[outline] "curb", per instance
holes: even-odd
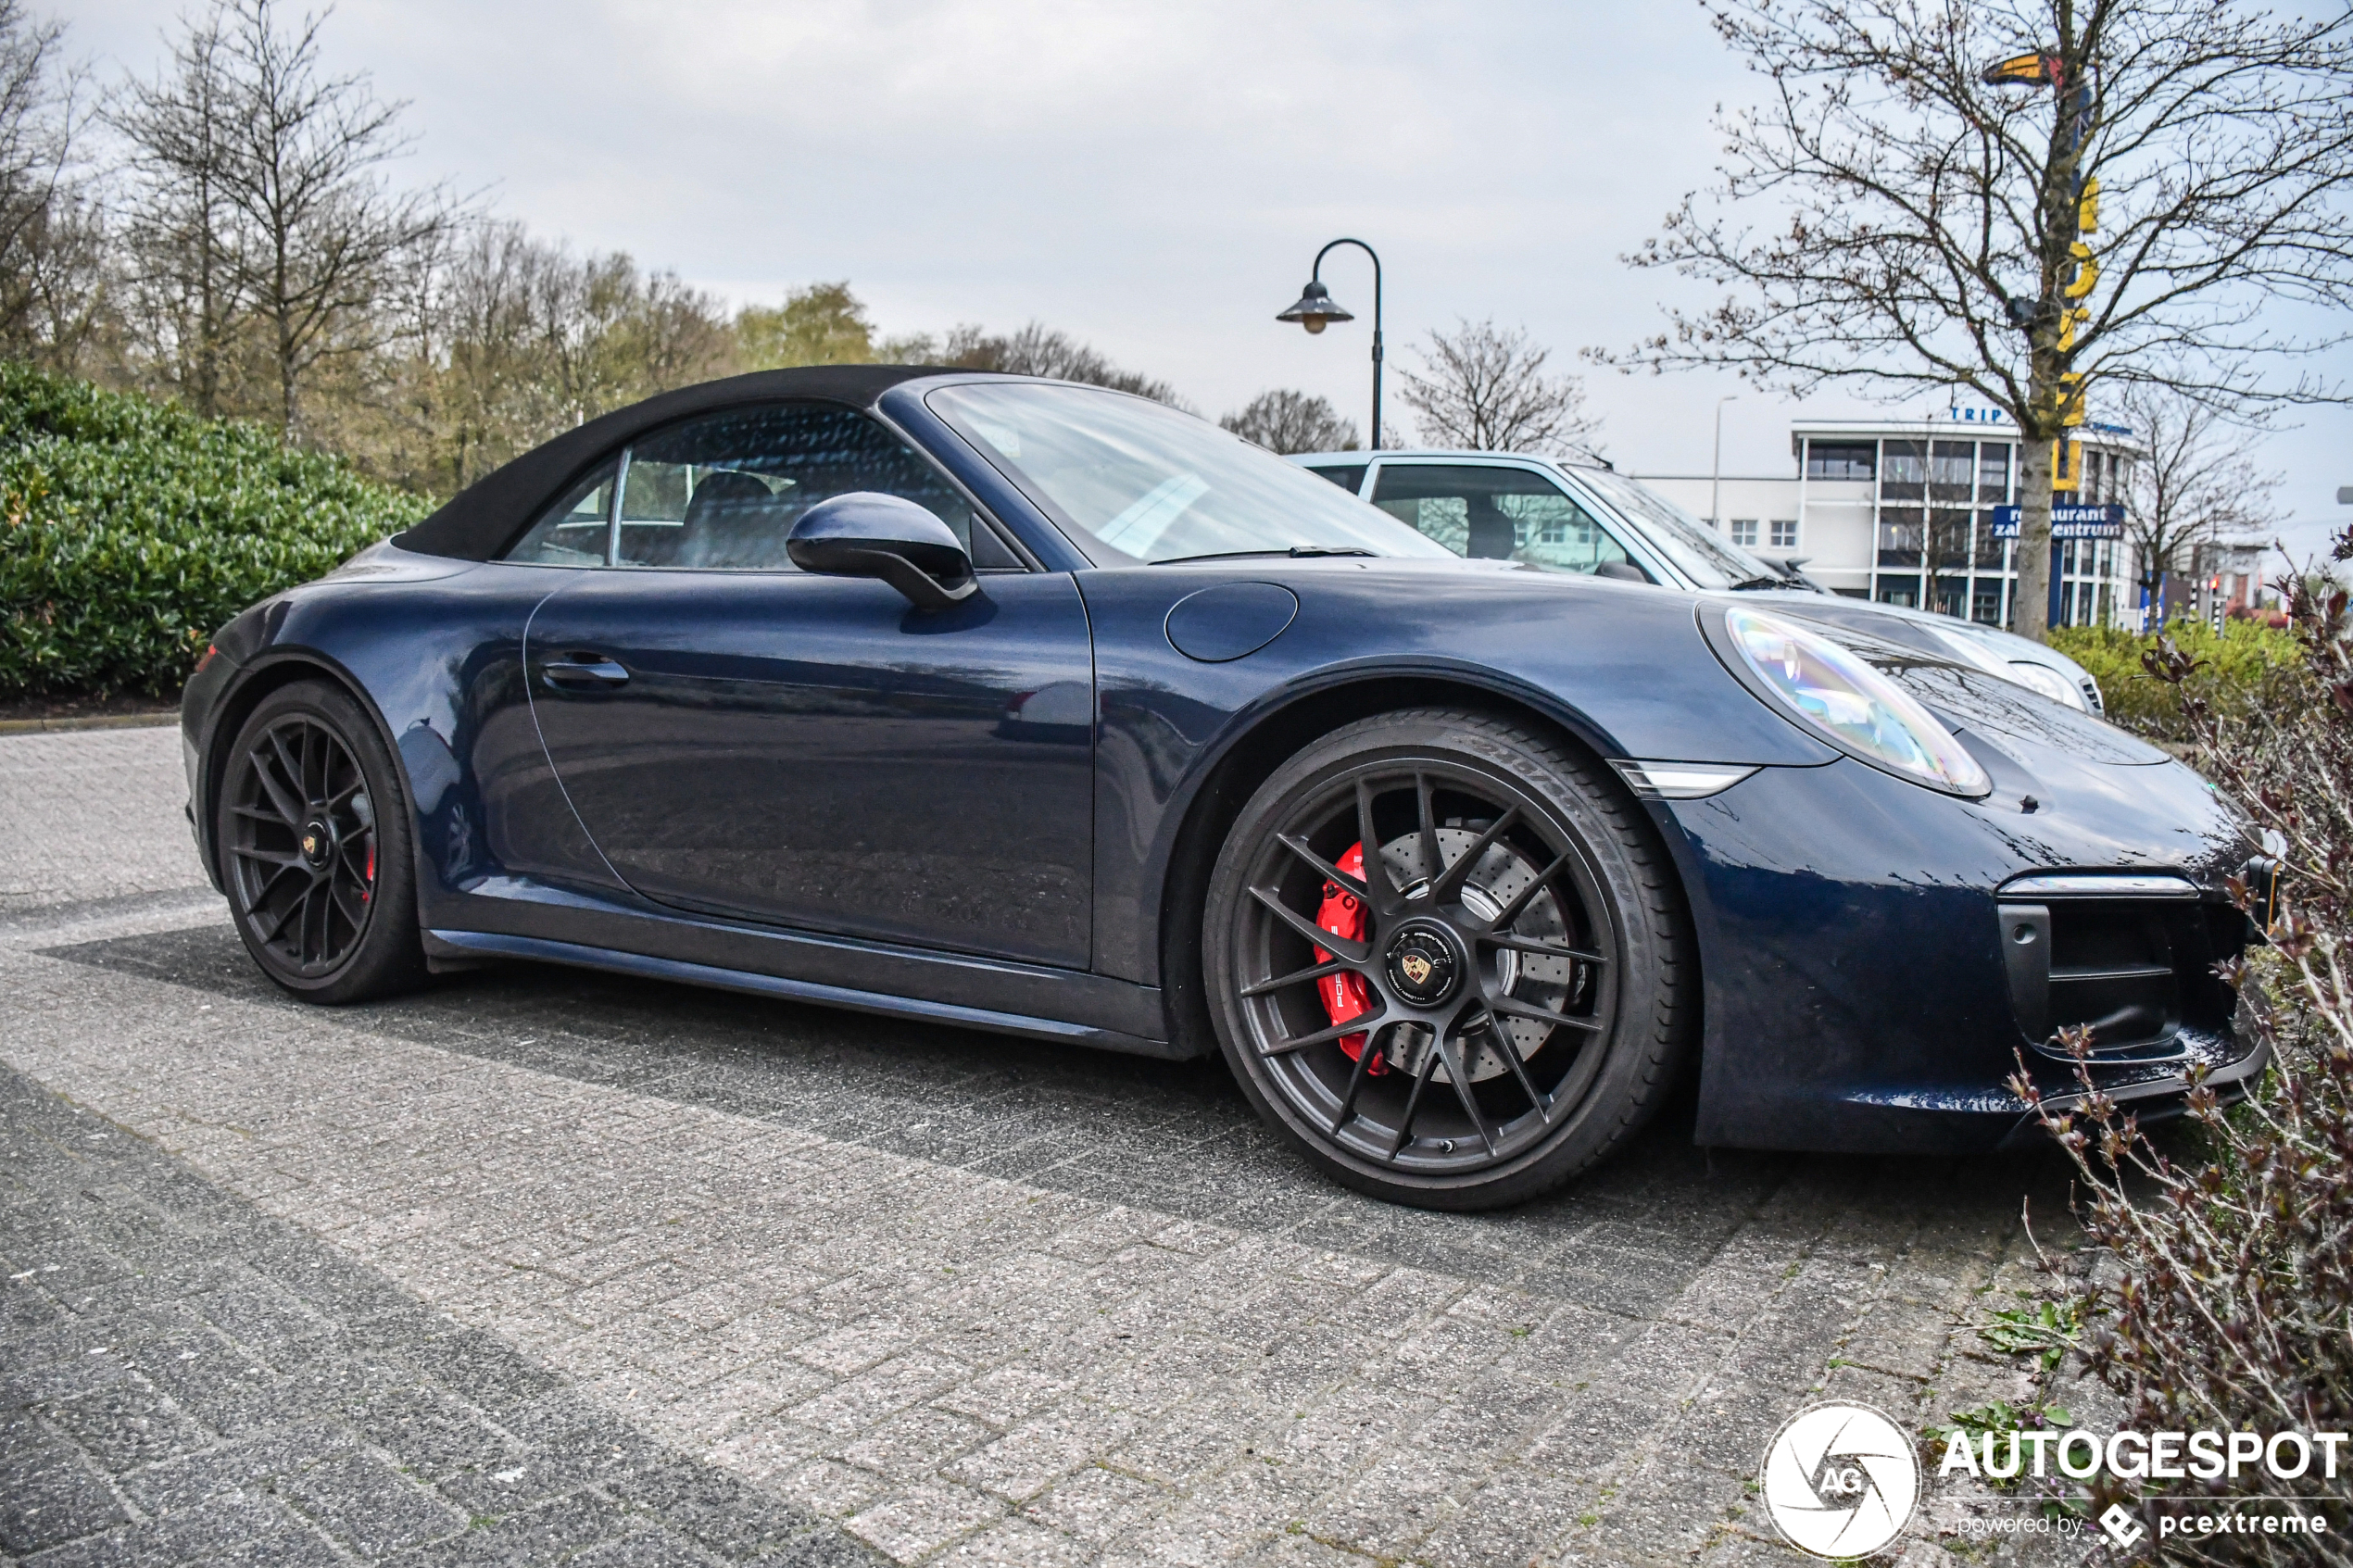
[[[77,718],[0,720],[0,735],[37,733],[82,731],[159,726],[178,723],[180,716],[176,709],[148,713],[105,715]]]

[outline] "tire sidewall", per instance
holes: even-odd
[[[279,987],[307,1001],[333,1006],[391,994],[421,984],[425,974],[417,913],[412,830],[405,781],[369,715],[346,693],[322,681],[301,681],[267,695],[237,729],[214,806],[214,843],[237,935],[258,968]],[[374,805],[377,872],[367,927],[344,963],[327,974],[308,977],[289,973],[258,940],[244,909],[231,856],[235,826],[232,814],[241,770],[251,746],[263,732],[291,717],[304,717],[333,731],[357,759]]]
[[[1507,1206],[1553,1189],[1610,1152],[1663,1099],[1680,1043],[1673,1026],[1654,1028],[1654,998],[1673,991],[1678,923],[1648,895],[1638,847],[1644,831],[1638,806],[1598,770],[1502,721],[1441,711],[1384,715],[1341,728],[1305,748],[1276,771],[1242,809],[1220,850],[1205,900],[1202,938],[1205,1001],[1228,1066],[1260,1115],[1281,1130],[1320,1168],[1343,1184],[1393,1201],[1436,1209],[1466,1210]],[[1263,1073],[1234,992],[1234,923],[1244,914],[1248,877],[1269,834],[1290,822],[1305,799],[1327,788],[1335,773],[1412,758],[1467,764],[1538,802],[1582,855],[1612,908],[1621,962],[1609,1057],[1562,1129],[1504,1166],[1457,1175],[1433,1176],[1378,1170],[1332,1148],[1324,1128],[1309,1120]]]

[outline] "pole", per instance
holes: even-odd
[[[1382,328],[1382,275],[1380,260],[1371,246],[1361,240],[1342,238],[1328,243],[1318,252],[1311,274],[1311,281],[1319,282],[1322,260],[1335,248],[1343,245],[1353,245],[1363,250],[1372,261],[1374,270],[1375,296],[1371,354],[1372,370],[1370,451],[1378,452],[1381,445],[1382,372],[1384,357]]]
[[[1723,532],[1720,504],[1720,482],[1722,416],[1725,404],[1738,399],[1740,395],[1728,395],[1718,399],[1715,410],[1714,455],[1711,480],[1711,504],[1709,521],[1710,528],[1719,533]]]

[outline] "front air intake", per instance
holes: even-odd
[[[2190,1055],[2184,1029],[2209,1036],[2226,1034],[2236,997],[2212,972],[2217,961],[2236,955],[2244,946],[2246,922],[2233,908],[2188,897],[2104,897],[2068,894],[2030,902],[2015,897],[2016,887],[1999,905],[2002,941],[2014,1013],[2026,1042],[2048,1057],[2069,1059],[2058,1034],[2070,1026],[2089,1029],[2093,1057],[2105,1060],[2162,1061]]]

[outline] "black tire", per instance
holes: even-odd
[[[1259,1113],[1340,1182],[1397,1203],[1473,1210],[1518,1203],[1557,1188],[1620,1147],[1670,1093],[1693,1017],[1696,977],[1680,886],[1640,806],[1605,767],[1537,727],[1475,712],[1423,709],[1378,715],[1334,731],[1283,764],[1245,805],[1222,847],[1205,900],[1202,951],[1205,999],[1225,1056]],[[1338,921],[1359,900],[1365,940],[1345,944],[1315,922],[1329,897]],[[1340,859],[1369,839],[1382,847],[1355,878],[1340,871]],[[1328,997],[1324,982],[1351,974],[1365,991]]]
[[[409,814],[399,774],[373,723],[346,692],[325,681],[303,681],[264,696],[231,743],[215,814],[215,844],[236,928],[248,952],[271,981],[302,1000],[338,1006],[394,995],[422,984],[427,973],[419,929]]]

